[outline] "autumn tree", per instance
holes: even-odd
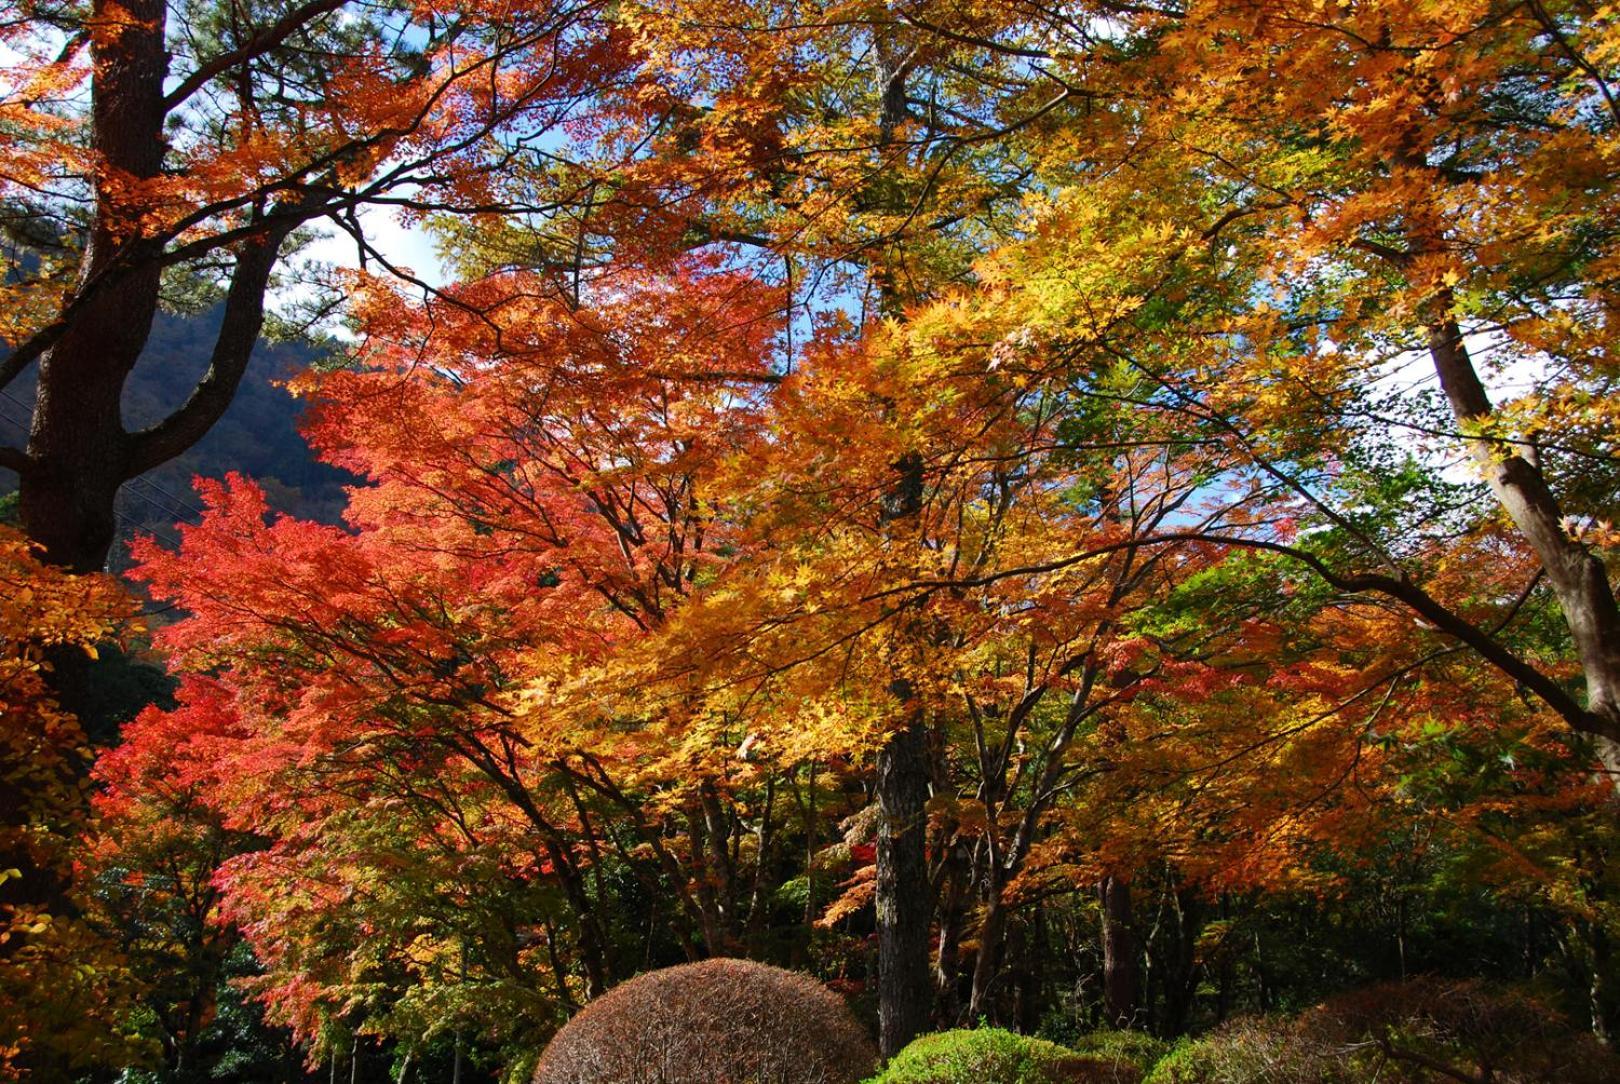
[[[1072,187],[1043,218],[1038,237],[1007,250],[1016,316],[1000,326],[1043,341],[1047,355],[1136,372],[1148,408],[1185,411],[1190,424],[1216,425],[1249,466],[1258,499],[1291,502],[1310,538],[1245,535],[1241,544],[1283,548],[1339,592],[1402,604],[1502,670],[1612,759],[1610,626],[1618,619],[1603,553],[1612,516],[1606,366],[1599,343],[1607,327],[1613,120],[1600,63],[1611,26],[1574,8],[1484,4],[1396,10],[1372,4],[1322,19],[1286,3],[1184,12],[1148,9],[1121,16],[1120,29],[1142,47],[1116,74],[1151,88],[1128,126],[1082,162],[1129,165]],[[1529,613],[1516,599],[1556,604],[1582,678],[1572,686],[1560,655],[1513,643],[1490,615],[1430,587],[1451,538],[1471,531],[1492,532],[1504,549],[1534,554],[1525,582],[1495,598],[1494,615]],[[1098,335],[1079,321],[1085,299],[1062,286],[1087,261],[1061,238],[1114,233],[1121,217],[1162,227],[1163,279],[1135,288],[1135,330],[1121,338]],[[1468,485],[1484,485],[1500,515],[1481,515]],[[1505,403],[1492,404],[1490,382],[1519,384]],[[1468,470],[1441,465],[1450,450],[1467,450]]]
[[[1011,7],[895,11],[862,3],[790,10],[767,4],[700,3],[639,4],[624,10],[625,22],[652,63],[632,94],[609,96],[609,114],[618,123],[598,143],[598,199],[571,226],[580,250],[603,260],[643,260],[696,246],[718,249],[784,285],[789,334],[780,369],[793,368],[808,324],[834,310],[855,310],[857,328],[879,318],[903,319],[909,306],[970,275],[973,257],[1016,231],[1019,203],[1037,168],[1039,140],[1087,97],[1084,89],[1031,60],[1042,55],[1030,42],[1050,38],[1080,43],[1088,34],[1060,14]],[[894,702],[893,739],[876,750],[883,1050],[891,1054],[926,1026],[931,985],[928,960],[930,892],[924,848],[929,726],[913,682],[897,671],[883,682]],[[898,552],[920,545],[923,448],[894,447],[882,529]],[[912,634],[925,641],[933,634],[919,625]]]
[[[1337,604],[1374,612],[1393,603],[1412,621],[1393,642],[1420,642],[1438,629],[1437,653],[1466,649],[1565,722],[1573,755],[1606,759],[1603,652],[1589,634],[1613,612],[1603,551],[1612,510],[1607,423],[1601,415],[1608,375],[1596,342],[1606,321],[1604,149],[1611,115],[1599,106],[1606,84],[1577,41],[1600,51],[1604,22],[1536,8],[1382,12],[1375,5],[1326,23],[1287,6],[1118,13],[1122,41],[1134,42],[1106,72],[1118,92],[1147,87],[1128,110],[1089,128],[1098,139],[1069,163],[1067,184],[1033,206],[1026,236],[981,263],[979,283],[944,304],[973,312],[977,330],[962,346],[1022,381],[1076,383],[1088,397],[1124,401],[1200,448],[1208,490],[1227,489],[1234,515],[1176,523],[1138,541],[1144,548],[1207,544],[1287,557],[1271,590],[1328,594]],[[1492,371],[1530,388],[1497,411],[1483,393]],[[1100,551],[1079,545],[1047,568],[1088,565]],[[919,589],[971,589],[964,579],[918,582]],[[1466,448],[1474,466],[1461,470],[1445,457]],[[1543,204],[1517,185],[1534,175]],[[1482,371],[1469,353],[1488,352],[1494,369]],[[1208,621],[1231,603],[1212,595]]]
[[[19,59],[4,83],[6,163],[0,187],[7,222],[3,386],[37,364],[38,389],[27,448],[5,448],[0,464],[18,473],[24,528],[54,562],[81,572],[100,568],[114,536],[113,496],[122,483],[181,453],[210,428],[231,401],[264,321],[275,269],[303,226],[322,220],[352,234],[362,259],[382,259],[364,235],[361,211],[490,211],[490,176],[560,122],[615,68],[618,37],[603,30],[592,5],[402,6],[322,0],[233,7],[138,0],[77,7],[30,3],[5,23],[0,44]],[[200,294],[223,312],[208,370],[181,408],[145,430],[127,433],[121,413],[122,385],[143,348],[159,305]],[[570,199],[565,186],[547,199]]]
[[[251,834],[226,828],[224,815],[205,801],[214,776],[213,751],[239,735],[239,720],[228,690],[208,679],[194,678],[183,684],[169,710],[151,706],[123,728],[118,746],[101,754],[93,768],[92,818],[77,857],[79,881],[75,899],[86,921],[118,947],[133,976],[129,996],[146,1011],[128,1015],[143,1039],[161,1051],[152,1061],[182,1080],[203,1072],[208,1029],[218,1021],[220,993],[227,987],[229,960],[242,939],[236,929],[222,920],[220,887],[213,878],[224,861],[261,845]]]
[[[979,266],[975,283],[943,303],[975,316],[955,355],[1022,382],[1074,388],[1077,399],[1127,402],[1164,425],[1150,440],[1197,448],[1205,486],[1230,498],[1223,515],[1170,523],[1131,542],[1140,549],[1205,544],[1284,555],[1357,607],[1393,600],[1521,685],[1604,751],[1604,638],[1590,635],[1613,609],[1600,547],[1609,514],[1601,407],[1605,375],[1594,341],[1605,321],[1602,204],[1567,194],[1607,176],[1600,159],[1609,120],[1602,81],[1576,40],[1602,41],[1606,23],[1527,9],[1398,13],[1367,9],[1325,27],[1282,6],[1238,9],[1097,11],[1113,21],[1109,35],[1051,36],[1027,50],[1031,69],[1083,86],[1092,109],[1048,111],[1042,131],[1067,123],[1067,141],[1039,161],[1051,201],[1034,200],[1022,236]],[[1497,418],[1524,416],[1524,428],[1492,432],[1464,329],[1478,328],[1474,343],[1533,373],[1539,388]],[[1448,439],[1472,448],[1509,520],[1483,515],[1468,477],[1438,463]],[[1533,620],[1556,605],[1586,677],[1586,698],[1572,697],[1563,676],[1569,656]],[[1089,566],[1113,544],[1105,539],[1035,563],[1044,572]],[[934,576],[913,568],[916,594],[979,588],[971,575]],[[1412,394],[1398,364],[1409,349],[1425,352],[1432,375]],[[801,162],[826,132],[781,121]],[[918,484],[891,489],[888,516],[916,514]],[[1557,545],[1545,528],[1563,514],[1558,485],[1593,518],[1560,521]],[[1520,175],[1543,177],[1553,206],[1518,197]],[[1498,575],[1455,576],[1452,564],[1485,560]],[[1008,41],[979,34],[959,43],[992,54]],[[1569,438],[1554,437],[1546,412],[1577,422]],[[912,389],[872,399],[880,413]],[[890,443],[891,464],[918,462]],[[870,30],[873,48],[888,26],[879,17]],[[1498,451],[1515,482],[1495,476]],[[930,145],[926,123],[917,123],[917,146]],[[768,19],[749,27],[770,41]]]
[[[263,496],[242,479],[204,487],[209,513],[176,554],[142,550],[152,592],[187,613],[163,638],[179,667],[223,690],[230,723],[178,766],[212,814],[267,844],[223,862],[220,904],[267,966],[257,992],[317,1053],[364,1031],[424,1045],[453,1022],[512,1052],[630,971],[611,899],[663,901],[636,947],[686,956],[766,951],[775,880],[803,880],[806,916],[877,941],[880,1035],[890,1053],[927,1024],[987,1016],[1032,1027],[1047,915],[1093,924],[1109,1021],[1187,1028],[1203,982],[1229,962],[1243,900],[1349,894],[1412,838],[1432,838],[1581,934],[1596,962],[1612,912],[1602,761],[1607,523],[1613,500],[1607,413],[1606,21],[1574,11],[1475,4],[1321,11],[1271,3],[1189,9],[1103,4],[1071,17],[1009,4],[799,8],[699,3],[615,7],[613,33],[638,66],[619,82],[605,61],[577,126],[578,160],[504,153],[486,174],[489,205],[542,208],[524,220],[435,218],[466,280],[420,302],[387,277],[355,276],[358,366],[308,382],[322,454],[362,475],[345,530],[267,518]],[[839,803],[783,813],[784,796],[836,764]],[[1483,409],[1483,348],[1532,393]],[[816,877],[837,866],[842,893],[816,896]],[[847,839],[816,853],[835,817]],[[542,207],[561,183],[578,201]]]
[[[231,401],[265,322],[279,260],[298,245],[303,228],[321,220],[352,236],[362,259],[387,261],[366,237],[361,212],[491,211],[489,178],[533,139],[560,124],[616,65],[617,39],[601,32],[591,8],[403,6],[318,0],[244,7],[139,0],[75,6],[27,3],[0,27],[0,48],[16,58],[0,88],[6,166],[0,169],[0,204],[6,226],[0,392],[31,367],[37,376],[27,447],[0,447],[0,465],[17,473],[22,527],[49,561],[77,573],[100,570],[115,536],[114,499],[120,485],[189,448],[219,419]],[[176,411],[138,432],[126,431],[123,386],[164,306],[214,305],[222,315],[207,371]],[[97,680],[82,654],[54,652],[50,681],[66,707],[77,709]],[[316,289],[306,303],[332,306]]]
[[[91,751],[77,719],[59,706],[48,684],[51,653],[64,648],[92,654],[130,616],[127,598],[105,577],[68,574],[46,562],[18,531],[0,528],[0,754],[1,852],[9,861],[0,874],[0,1071],[10,1074],[37,1071],[65,1076],[109,1055],[137,1056],[139,1052],[113,1024],[130,991],[129,976],[115,946],[99,935],[69,903],[76,835],[84,828],[84,777]]]
[[[268,972],[259,987],[275,1018],[311,1042],[338,1025],[424,1042],[452,1018],[498,1042],[531,1046],[569,1010],[626,974],[606,933],[613,901],[602,898],[603,865],[615,864],[676,901],[675,936],[691,958],[723,951],[747,928],[717,887],[715,863],[740,865],[712,791],[698,806],[690,840],[670,839],[650,778],[673,816],[695,792],[680,768],[703,744],[681,702],[647,697],[622,716],[602,708],[636,681],[631,652],[727,560],[728,533],[706,496],[710,477],[757,439],[755,389],[776,322],[774,288],[705,266],[677,279],[620,279],[591,307],[576,307],[528,274],[497,276],[455,290],[424,313],[382,280],[369,283],[358,307],[370,330],[364,369],[326,375],[311,432],[328,456],[371,479],[353,494],[349,531],[283,519],[267,524],[264,497],[243,479],[205,489],[210,512],[172,555],[144,545],[141,577],[189,615],[160,635],[185,669],[214,673],[230,707],[228,728],[185,761],[203,803],[230,828],[268,843],[223,863],[221,911],[243,927]]]

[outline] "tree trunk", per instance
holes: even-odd
[[[1579,926],[1589,967],[1588,1001],[1593,1035],[1604,1045],[1612,1046],[1615,1042],[1614,1021],[1615,1010],[1614,981],[1614,961],[1611,941],[1607,932],[1600,923],[1581,921]]]
[[[933,904],[926,849],[929,776],[927,723],[910,681],[898,674],[888,688],[906,718],[901,728],[890,735],[878,753],[876,786],[878,805],[875,902],[879,945],[879,996],[880,1052],[887,1059],[925,1030],[932,1015],[933,988],[929,957],[929,935]],[[920,454],[911,451],[892,464],[896,476],[881,515],[886,525],[914,522],[921,512],[924,492],[924,463]],[[910,637],[923,638],[915,620],[906,627]],[[896,532],[904,545],[914,543],[906,532]]]
[[[93,293],[56,345],[42,356],[27,451],[19,469],[19,508],[26,534],[43,548],[46,560],[77,573],[100,570],[115,534],[114,500],[129,453],[120,414],[123,382],[146,339],[156,308],[159,271],[154,263],[148,270],[121,278],[114,287]],[[108,167],[98,174],[95,211],[80,262],[78,290],[103,275],[139,239],[130,240],[127,219],[108,190],[115,178],[153,178],[160,170],[163,151],[161,90],[167,67],[164,39],[165,0],[95,0],[92,16],[103,29],[93,36],[92,147]],[[41,867],[24,844],[0,850],[0,867],[19,871],[0,891],[0,901],[35,903],[57,914],[67,909],[65,880],[56,870]],[[78,647],[47,648],[48,680],[59,703],[70,711],[86,699],[91,671],[88,660]],[[30,798],[7,787],[0,799],[0,827],[26,830],[31,812]],[[77,769],[88,773],[88,758]]]
[[[586,975],[586,999],[595,998],[606,992],[610,985],[606,958],[605,937],[598,924],[593,906],[586,889],[584,878],[566,847],[554,838],[547,838],[542,844],[558,875],[564,892],[577,921],[579,950]]]
[[[86,300],[56,343],[40,358],[37,396],[28,447],[28,462],[19,479],[20,510],[26,531],[52,562],[80,573],[101,568],[115,533],[113,498],[124,479],[129,450],[121,414],[122,387],[148,337],[157,306],[160,270],[151,243],[132,235],[137,211],[117,195],[113,183],[158,176],[164,155],[162,93],[168,59],[164,43],[166,0],[95,0],[93,19],[116,29],[92,35],[92,146],[105,167],[97,179],[95,210],[81,262],[76,289]]]
[[[1440,314],[1428,329],[1429,350],[1439,381],[1485,480],[1539,560],[1568,624],[1585,676],[1587,718],[1571,721],[1575,728],[1593,736],[1599,757],[1611,772],[1620,772],[1620,613],[1603,560],[1565,531],[1562,508],[1543,474],[1536,451],[1526,445],[1505,443],[1484,433],[1494,409],[1473,364],[1458,324],[1450,314],[1451,297],[1444,293],[1435,301]]]
[[[934,958],[935,1003],[937,1012],[936,1023],[942,1030],[960,1025],[960,946],[966,920],[966,905],[970,876],[964,845],[957,840],[950,843],[941,880],[943,897],[938,900],[939,932]]]
[[[891,735],[878,754],[876,787],[878,800],[876,905],[879,948],[879,1001],[880,1045],[883,1056],[890,1057],[928,1027],[932,988],[928,951],[932,905],[926,858],[926,804],[929,796],[926,763],[926,727],[912,707],[907,707],[912,716],[902,729]]]
[[[982,1018],[996,1016],[991,998],[1004,961],[1008,918],[998,871],[992,869],[990,873],[984,916],[980,929],[978,954],[975,962],[969,1011],[969,1020],[975,1022]]]
[[[1173,908],[1173,944],[1164,968],[1164,1034],[1177,1035],[1184,1033],[1204,968],[1198,958],[1198,940],[1205,922],[1205,913],[1197,897],[1190,890],[1172,887],[1169,900]]]
[[[1104,1014],[1109,1027],[1130,1028],[1136,1023],[1141,984],[1139,956],[1135,938],[1131,928],[1131,898],[1128,884],[1112,874],[1099,882],[1098,891],[1101,908],[1101,937],[1103,956]]]
[[[19,478],[19,509],[25,531],[52,563],[79,573],[102,569],[116,534],[115,498],[120,484],[184,452],[212,427],[232,401],[263,323],[264,297],[279,248],[316,198],[291,195],[281,204],[253,209],[258,228],[239,242],[208,371],[182,406],[158,424],[136,434],[125,431],[122,415],[123,385],[147,343],[158,305],[165,242],[138,231],[150,197],[131,183],[161,176],[165,154],[166,0],[95,0],[92,17],[99,30],[91,36],[92,79],[91,142],[98,159],[93,209],[74,290],[60,315],[60,332],[39,357],[38,384],[27,449],[16,462]]]

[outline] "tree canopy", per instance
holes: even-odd
[[[5,902],[0,972],[50,956],[44,915],[98,948],[99,994],[66,983],[17,1019],[74,1019],[94,1045],[0,1032],[0,1054],[40,1077],[139,1062],[168,1080],[477,1066],[518,1079],[572,1014],[643,969],[733,955],[814,971],[850,997],[891,1057],[921,1032],[983,1021],[1064,1041],[1102,1024],[1172,1036],[1422,973],[1527,984],[1606,1043],[1620,1016],[1614,978],[1620,719],[1613,332],[1620,119],[1611,82],[1620,30],[1608,9],[1535,0],[1199,3],[819,2],[140,4],[28,5],[0,33],[19,65],[0,87],[6,379],[37,366],[31,434],[1,461],[20,474],[16,681],[2,686],[29,795],[1,824],[27,894]],[[291,380],[315,454],[353,477],[341,523],[274,512],[265,488],[240,472],[196,482],[200,516],[134,548],[149,637],[100,578],[117,486],[186,450],[220,417],[275,306],[325,322],[327,357]],[[38,751],[72,744],[74,674],[108,637],[169,668],[179,687],[130,721],[88,776]],[[213,305],[221,316],[210,367],[186,401],[147,428],[125,426],[125,382],[160,310]],[[449,282],[400,266],[365,231],[363,208],[393,213],[438,244]],[[356,242],[354,266],[319,271],[342,297],[297,281],[306,229],[322,220]],[[1250,1041],[1239,1028],[1186,1062]]]

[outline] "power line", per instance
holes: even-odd
[[[174,515],[177,519],[189,521],[199,520],[206,514],[200,508],[156,482],[148,476],[142,475],[127,481],[124,485],[145,487],[171,506],[161,510],[167,515]],[[30,408],[5,390],[0,388],[0,396],[24,413],[25,420],[8,419],[26,433],[29,427]],[[147,502],[161,508],[155,499]]]
[[[145,476],[139,476],[128,481],[126,485],[133,487],[140,486],[148,493],[155,493],[168,507],[168,513],[174,515],[176,519],[196,525],[204,517],[204,511],[190,504]]]

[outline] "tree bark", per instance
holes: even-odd
[[[1168,894],[1174,920],[1171,946],[1165,954],[1163,973],[1164,1007],[1163,1034],[1184,1034],[1204,968],[1198,957],[1198,941],[1207,917],[1199,900],[1191,890],[1175,887],[1173,883]]]
[[[966,905],[970,888],[970,872],[964,844],[958,839],[948,843],[949,851],[943,858],[943,867],[939,879],[942,895],[937,894],[936,902],[939,915],[939,934],[934,956],[934,973],[936,1024],[943,1030],[960,1025],[960,947],[966,921]]]
[[[122,483],[183,453],[211,428],[233,399],[263,324],[264,299],[278,250],[300,217],[279,206],[260,231],[239,244],[209,369],[183,406],[151,429],[130,435],[123,426],[122,401],[125,382],[147,343],[158,307],[163,243],[139,233],[142,193],[126,191],[129,183],[159,176],[165,153],[163,88],[167,73],[164,0],[97,0],[93,19],[103,27],[93,36],[92,145],[100,160],[93,212],[68,321],[41,358],[27,450],[18,462],[20,511],[25,531],[51,562],[80,573],[102,569],[116,534],[115,499]]]
[[[926,805],[928,798],[928,777],[926,769],[926,726],[913,708],[905,709],[913,714],[904,727],[889,738],[878,754],[876,785],[879,811],[876,848],[876,905],[879,947],[879,1008],[881,1053],[890,1058],[927,1027],[930,1018],[932,985],[929,962],[929,938],[932,903],[926,860]]]
[[[1101,937],[1103,957],[1104,1014],[1108,1025],[1117,1028],[1129,1028],[1136,1024],[1141,983],[1140,968],[1136,940],[1131,928],[1131,898],[1128,884],[1112,874],[1098,883],[1098,893],[1101,906]]]
[[[1576,728],[1592,736],[1599,756],[1609,771],[1620,774],[1620,613],[1603,560],[1565,531],[1563,512],[1531,448],[1491,438],[1486,431],[1494,409],[1472,362],[1459,325],[1450,314],[1451,297],[1443,292],[1436,302],[1438,315],[1428,328],[1428,349],[1442,388],[1488,486],[1539,559],[1568,624],[1585,678],[1587,719],[1574,721]]]
[[[81,260],[76,291],[88,292],[85,305],[39,362],[38,388],[25,465],[19,473],[20,509],[26,531],[52,562],[80,573],[100,569],[115,534],[114,497],[124,478],[128,450],[121,414],[123,384],[148,337],[157,306],[160,273],[155,246],[133,233],[137,210],[118,194],[119,186],[159,175],[164,154],[162,86],[168,69],[164,41],[166,0],[95,0],[92,17],[99,28],[92,38],[92,147],[102,163],[95,184],[95,209]],[[116,280],[90,288],[111,275]]]
[[[1005,957],[1008,919],[999,869],[995,867],[993,857],[986,893],[984,917],[980,927],[978,954],[975,962],[968,1019],[975,1022],[984,1017],[994,1018],[996,1014],[991,999],[994,988],[1001,973]]]

